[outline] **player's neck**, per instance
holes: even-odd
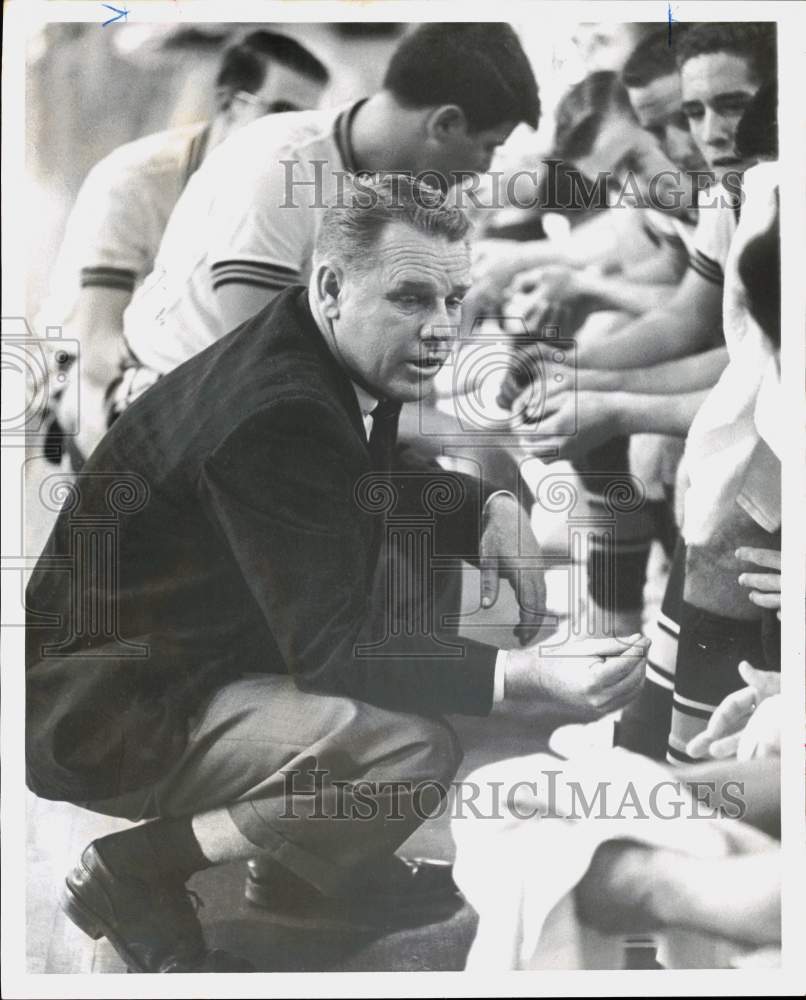
[[[418,140],[418,124],[423,112],[401,108],[388,92],[380,91],[368,99],[357,111],[352,123],[350,138],[358,170],[373,173],[392,171],[406,171],[412,169],[410,149]]]

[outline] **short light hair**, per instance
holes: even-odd
[[[354,187],[345,197],[325,210],[314,252],[314,264],[327,260],[354,271],[366,270],[371,266],[373,251],[387,226],[394,223],[402,223],[417,231],[446,239],[450,242],[468,242],[472,226],[465,212],[456,206],[446,204],[444,192],[404,174],[387,174],[373,179],[357,177]]]

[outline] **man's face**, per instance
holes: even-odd
[[[600,172],[612,178],[611,187],[627,193],[618,201],[620,205],[633,204],[630,194],[634,186],[640,193],[644,206],[660,208],[670,206],[668,210],[682,214],[693,205],[691,186],[685,174],[681,175],[678,167],[668,159],[655,138],[633,121],[613,115],[603,119],[591,150],[587,154],[575,157],[575,164],[589,179],[594,180]]]
[[[349,370],[374,394],[399,401],[414,400],[430,389],[434,378],[449,356],[461,317],[461,302],[470,285],[470,254],[465,242],[454,242],[416,230],[404,223],[392,223],[382,234],[373,253],[373,265],[369,271],[344,274],[339,293],[336,316],[332,317],[333,331],[338,351]]]
[[[630,102],[642,128],[655,137],[669,160],[683,171],[701,171],[706,169],[706,164],[691,134],[688,121],[682,109],[682,93],[679,73],[674,73],[657,78],[643,87],[628,88]]]
[[[721,52],[695,56],[684,63],[681,70],[683,110],[689,122],[692,135],[708,165],[719,182],[728,170],[741,171],[753,164],[754,160],[744,160],[737,155],[734,146],[737,127],[744,111],[761,84],[755,77],[747,60],[732,54]]]
[[[322,96],[324,85],[288,67],[273,62],[267,69],[266,76],[259,90],[254,93],[236,92],[229,109],[235,128],[269,114],[283,112],[308,110],[317,108]]]
[[[443,190],[458,182],[464,174],[483,174],[488,171],[497,148],[505,142],[515,126],[515,122],[505,122],[497,126],[473,132],[463,123],[452,129],[449,134],[429,137],[419,152],[414,170],[415,174],[432,172],[436,176],[423,178],[435,186],[441,177],[439,185]]]

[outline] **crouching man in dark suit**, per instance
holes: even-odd
[[[438,630],[390,628],[386,589],[373,582],[386,556],[383,482],[394,478],[396,415],[403,401],[416,399],[445,362],[469,279],[468,221],[434,192],[398,178],[377,183],[349,206],[330,208],[321,227],[310,288],[290,288],[255,317],[160,381],[125,413],[94,452],[71,491],[28,587],[27,755],[29,786],[39,796],[76,803],[97,812],[148,822],[93,841],[66,880],[63,903],[71,919],[92,937],[106,936],[132,970],[153,972],[247,970],[250,963],[207,948],[184,882],[197,870],[236,859],[261,857],[256,896],[333,901],[336,913],[362,912],[369,923],[433,900],[457,898],[449,865],[399,859],[394,852],[442,799],[462,755],[443,714],[489,714],[496,699],[555,700],[589,713],[611,710],[635,695],[643,674],[645,644],[605,641],[593,656],[544,657],[535,648],[503,652],[477,642],[439,637]],[[486,571],[515,550],[519,507],[509,494],[486,495],[477,482],[431,469],[442,501],[433,504],[436,555],[474,557],[482,544]],[[423,470],[399,479],[394,501],[415,514],[423,502]],[[522,572],[516,580],[520,604],[534,617],[540,574]],[[409,559],[409,583],[419,584]]]

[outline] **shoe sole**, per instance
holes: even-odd
[[[100,917],[82,901],[75,889],[66,880],[61,891],[60,904],[66,916],[84,933],[93,940],[106,939],[125,964],[127,973],[150,973],[154,971],[145,967],[135,956],[130,953],[125,944],[109,927],[104,919]],[[210,972],[227,972],[244,973],[257,971],[252,967],[241,967],[206,970]],[[208,958],[217,951],[208,952]]]
[[[148,972],[129,952],[115,934],[110,932],[105,922],[87,906],[81,900],[69,884],[65,882],[61,895],[60,904],[63,911],[70,920],[84,933],[93,940],[98,940],[104,936],[116,952],[123,960],[127,967],[127,972]]]

